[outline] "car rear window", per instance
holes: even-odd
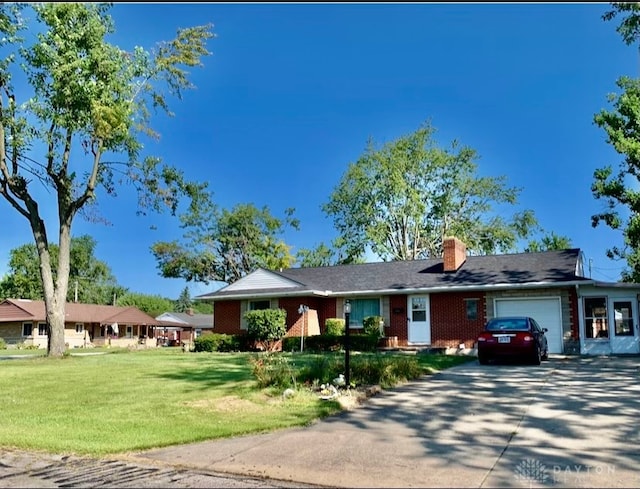
[[[487,331],[507,331],[528,330],[526,319],[522,318],[510,318],[508,319],[495,319],[490,321],[487,325]]]

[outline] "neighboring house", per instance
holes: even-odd
[[[141,344],[156,346],[155,336],[156,330],[161,323],[135,307],[121,307],[105,305],[66,303],[65,308],[65,342],[69,348],[82,348],[107,345],[116,346],[131,346]],[[48,341],[44,301],[17,299],[6,299],[0,303],[0,335],[8,345],[24,344],[47,348]]]
[[[395,338],[400,346],[427,346],[454,349],[475,347],[475,339],[487,320],[498,315],[530,315],[546,328],[550,353],[581,354],[640,353],[638,337],[638,303],[640,284],[603,283],[584,276],[582,252],[578,249],[542,252],[479,256],[467,256],[465,244],[455,238],[446,238],[443,259],[383,262],[310,268],[294,268],[277,271],[259,269],[213,293],[201,295],[197,299],[214,302],[214,332],[236,334],[246,332],[245,310],[282,307],[287,313],[287,336],[299,336],[307,314],[315,316],[322,330],[327,318],[344,318],[344,304],[347,299],[351,304],[350,327],[354,333],[361,328],[364,317],[375,315],[383,316],[385,336]],[[301,314],[302,304],[310,310]]]
[[[195,339],[205,333],[212,332],[213,324],[213,314],[206,314],[194,313],[193,309],[188,309],[185,313],[171,312],[166,312],[155,318],[162,323],[163,327],[159,332],[163,339],[169,342],[188,342],[192,343]]]

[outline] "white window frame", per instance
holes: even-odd
[[[85,328],[84,323],[76,323],[75,326],[75,330],[77,334],[81,334],[84,333]]]
[[[47,336],[46,323],[47,322],[38,322],[38,336]],[[42,330],[43,332],[40,331]]]

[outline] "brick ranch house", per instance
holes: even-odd
[[[453,350],[474,348],[476,337],[486,321],[494,316],[515,315],[530,315],[546,328],[550,353],[603,355],[601,354],[640,353],[638,337],[638,308],[640,284],[600,282],[584,276],[583,254],[579,248],[545,252],[476,256],[467,256],[466,245],[456,238],[446,238],[443,244],[444,251],[442,259],[383,262],[325,267],[293,268],[278,271],[259,269],[215,292],[198,296],[199,300],[211,301],[214,305],[213,332],[239,335],[246,332],[245,312],[252,309],[281,308],[287,312],[287,336],[300,336],[304,327],[305,335],[322,333],[327,318],[344,318],[344,304],[347,299],[351,303],[350,331],[357,333],[364,317],[375,315],[384,318],[383,330],[386,337],[396,339],[399,346],[431,346]]]
[[[196,338],[204,334],[212,332],[213,322],[213,314],[206,314],[196,313],[193,309],[189,308],[184,312],[165,312],[155,318],[162,323],[163,327],[158,330],[158,342],[166,344],[178,344],[185,343],[192,344]]]
[[[157,320],[135,307],[123,307],[91,304],[67,303],[65,307],[66,316],[64,338],[69,348],[84,348],[104,345],[127,347],[137,345],[156,346],[156,333],[161,330],[164,323]],[[44,301],[17,299],[6,299],[0,303],[0,336],[10,347],[20,344],[42,348],[47,348],[48,341]]]

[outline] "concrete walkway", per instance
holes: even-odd
[[[220,472],[339,487],[640,487],[640,357],[600,357],[567,359],[553,358],[539,367],[523,365],[501,365],[481,366],[473,362],[377,395],[364,406],[318,422],[310,427],[284,430],[273,433],[152,450],[134,454],[132,458]]]

